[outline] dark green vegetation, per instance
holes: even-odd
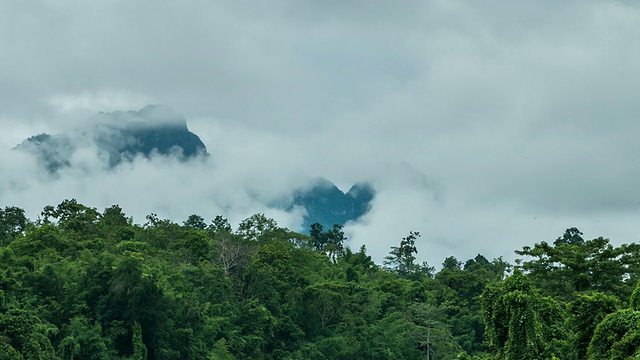
[[[577,229],[571,229],[552,244],[543,242],[516,252],[527,257],[513,268],[499,258],[491,261],[480,255],[461,263],[454,257],[445,258],[440,271],[416,261],[418,232],[411,232],[390,250],[383,267],[374,263],[363,248],[352,252],[339,225],[327,229],[315,223],[307,236],[278,227],[274,221],[259,214],[242,221],[235,230],[222,216],[208,222],[194,214],[180,224],[149,215],[144,225],[134,224],[117,205],[100,212],[70,199],[56,206],[46,206],[37,222],[29,222],[22,210],[11,206],[0,210],[0,359],[516,359],[640,359],[640,289],[635,288],[640,272],[639,246],[635,244],[614,247],[604,238],[585,241]]]

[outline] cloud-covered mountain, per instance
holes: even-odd
[[[343,225],[349,221],[357,219],[366,214],[370,207],[370,204],[375,194],[373,187],[367,183],[358,183],[352,186],[347,193],[342,192],[337,186],[328,180],[320,177],[315,179],[307,186],[295,191],[292,205],[302,206],[306,209],[308,213],[304,218],[303,228],[307,231],[313,223],[318,222],[326,229],[330,229],[335,224]]]
[[[150,105],[138,111],[118,111],[110,113],[100,113],[92,118],[86,128],[80,129],[74,133],[52,135],[44,133],[30,137],[15,148],[33,153],[42,165],[52,172],[71,165],[71,159],[80,148],[94,147],[108,168],[112,168],[125,160],[131,160],[138,155],[148,157],[155,154],[175,156],[178,160],[186,160],[199,155],[207,155],[206,147],[199,137],[188,129],[185,118],[167,106],[159,105]]]
[[[138,111],[117,111],[108,113],[102,112],[91,118],[83,127],[72,132],[52,135],[44,133],[30,137],[14,148],[35,157],[39,165],[53,176],[64,169],[73,170],[79,166],[101,171],[110,171],[124,163],[131,163],[137,158],[166,158],[182,162],[200,157],[206,160],[212,160],[205,145],[197,135],[188,129],[186,119],[175,111],[165,105],[149,105]],[[319,222],[326,228],[330,228],[335,224],[343,225],[350,221],[357,220],[368,211],[374,196],[374,189],[367,183],[357,183],[345,194],[336,185],[324,178],[316,178],[293,187],[277,201],[268,201],[267,206],[289,212],[295,212],[297,206],[306,210],[301,227],[304,232],[308,231],[311,224]],[[215,167],[215,162],[203,162],[203,166]],[[77,161],[87,152],[93,155],[85,157],[84,161]],[[99,162],[87,167],[87,162]]]

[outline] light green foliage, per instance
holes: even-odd
[[[577,228],[570,228],[551,245],[546,242],[542,242],[531,247],[526,247],[515,253],[535,258],[522,263],[521,268],[526,271],[533,284],[542,292],[552,296],[558,301],[566,303],[569,313],[565,323],[566,329],[570,334],[570,352],[572,358],[584,358],[587,346],[596,336],[594,332],[598,323],[628,300],[640,273],[640,246],[634,243],[621,245],[617,247],[612,246],[607,239],[601,237],[586,241],[582,238],[582,234]],[[636,297],[632,296],[632,303],[636,303]]]
[[[226,339],[222,338],[215,343],[210,353],[208,360],[236,360],[236,357],[230,353],[228,344]]]
[[[497,359],[514,360],[529,360],[550,358],[554,356],[562,356],[566,346],[561,341],[567,337],[563,330],[562,325],[565,315],[559,305],[552,298],[544,298],[537,294],[528,280],[520,271],[516,272],[502,283],[487,288],[482,295],[482,306],[486,327],[486,333],[489,346],[497,352]]]
[[[133,346],[133,354],[129,360],[147,360],[147,349],[146,345],[142,342],[142,329],[139,323],[135,322],[133,326],[133,336],[132,340]]]
[[[640,288],[640,281],[634,291],[631,302],[631,308],[610,312],[597,326],[594,332],[585,357],[590,360],[601,359],[605,360],[612,359],[623,359],[640,357],[640,311],[637,310],[638,303],[637,295]]]
[[[522,269],[528,273],[535,284],[541,288],[545,293],[556,296],[572,297],[581,292],[590,291],[597,291],[618,296],[622,299],[627,299],[634,287],[640,273],[640,256],[636,256],[640,250],[640,244],[624,244],[618,247],[613,247],[607,239],[601,237],[587,241],[582,240],[578,229],[572,228],[566,231],[564,236],[555,241],[553,246],[544,241],[531,247],[525,247],[515,253],[536,259],[522,262]]]
[[[640,281],[639,283],[634,290],[631,297],[630,302],[630,307],[636,311],[640,311]]]
[[[625,359],[638,354],[638,346],[640,343],[640,312],[632,309],[624,309],[608,315],[604,319],[597,327],[595,331],[587,352],[587,359],[594,360]]]

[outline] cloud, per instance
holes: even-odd
[[[266,189],[260,186],[249,186],[250,179],[238,181],[244,175],[216,166],[207,158],[197,158],[183,163],[176,158],[156,155],[149,158],[138,156],[131,162],[123,163],[113,169],[108,169],[108,161],[94,144],[87,142],[75,142],[75,149],[68,168],[61,168],[58,174],[49,174],[39,167],[27,153],[20,151],[2,152],[2,159],[16,159],[11,162],[3,162],[2,173],[12,175],[3,177],[0,188],[0,198],[3,204],[11,204],[25,208],[31,218],[35,219],[46,204],[59,204],[64,199],[75,198],[80,202],[101,210],[113,204],[120,204],[137,223],[144,223],[147,214],[156,213],[161,217],[180,222],[196,212],[211,221],[216,215],[224,215],[235,224],[257,212],[263,212],[284,226],[296,229],[302,221],[303,209],[296,208],[290,213],[266,207],[263,198],[273,196],[286,188],[276,189],[276,185]]]
[[[29,135],[45,132],[56,133],[80,127],[97,111],[137,110],[148,102],[167,104],[186,117],[190,129],[200,136],[212,154],[211,167],[141,159],[108,175],[91,168],[91,150],[75,160],[89,168],[88,174],[67,174],[55,182],[45,181],[31,162],[8,150],[0,152],[0,202],[22,205],[37,213],[39,207],[70,196],[95,207],[118,202],[138,219],[151,211],[181,219],[187,212],[228,213],[236,219],[265,209],[260,203],[308,177],[323,175],[345,190],[356,181],[371,180],[379,189],[372,213],[362,223],[348,226],[353,244],[366,244],[378,261],[411,230],[421,232],[418,254],[435,265],[451,254],[463,259],[481,252],[489,256],[513,256],[512,250],[537,241],[556,239],[567,227],[578,226],[588,237],[611,236],[616,243],[636,241],[640,175],[636,89],[640,74],[637,69],[640,7],[626,1],[542,1],[518,5],[495,1],[407,1],[402,5],[373,1],[239,1],[227,3],[192,0],[173,2],[103,0],[90,2],[62,1],[4,2],[0,5],[0,40],[4,45],[0,63],[0,145],[8,149]],[[273,213],[292,225],[297,215]]]
[[[61,113],[65,113],[77,111],[92,111],[111,112],[123,109],[130,109],[141,108],[147,105],[154,103],[153,99],[147,96],[123,91],[103,91],[99,92],[88,92],[73,94],[55,94],[48,102]]]

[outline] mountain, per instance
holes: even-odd
[[[30,152],[34,154],[43,166],[51,172],[55,172],[60,168],[70,166],[72,158],[76,152],[85,147],[96,148],[101,156],[106,160],[109,168],[113,168],[123,161],[130,160],[139,155],[149,157],[154,154],[167,155],[172,155],[183,161],[201,154],[207,155],[206,147],[197,135],[188,130],[185,118],[170,108],[162,105],[150,105],[138,111],[118,111],[110,113],[100,113],[92,118],[84,129],[68,134],[40,134],[27,139],[16,147],[16,149]]]
[[[291,208],[295,205],[304,207],[307,211],[307,216],[305,216],[303,226],[304,232],[307,232],[312,224],[318,222],[326,229],[331,229],[334,224],[344,225],[349,221],[356,220],[366,213],[370,208],[370,204],[375,194],[373,187],[367,183],[358,183],[352,186],[350,190],[346,193],[342,192],[335,184],[324,178],[321,177],[313,180],[309,186],[299,189],[295,191]]]
[[[185,118],[170,108],[162,105],[150,105],[138,111],[119,111],[108,113],[100,113],[90,119],[84,127],[73,132],[53,135],[41,134],[30,137],[18,145],[15,150],[31,152],[50,173],[55,174],[62,168],[75,166],[77,155],[88,149],[98,153],[98,161],[103,161],[106,169],[111,169],[123,162],[130,161],[137,156],[151,157],[155,154],[175,157],[181,162],[200,155],[208,156],[206,147],[199,137],[188,129]],[[343,225],[350,221],[358,219],[368,211],[374,195],[374,189],[367,183],[357,183],[345,194],[336,185],[324,178],[316,178],[308,184],[292,191],[292,199],[285,203],[271,204],[275,208],[290,210],[295,206],[302,206],[308,211],[304,219],[303,229],[306,233],[312,223],[319,222],[326,229],[330,229],[335,224]]]

